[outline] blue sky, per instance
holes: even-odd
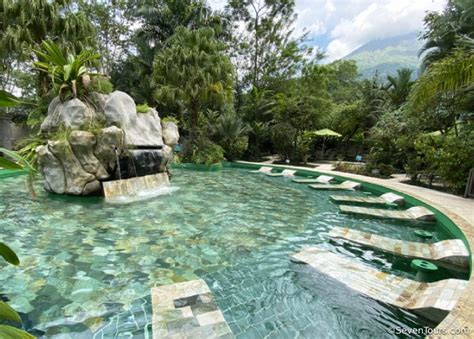
[[[423,17],[427,11],[440,11],[444,6],[447,0],[375,0],[371,1],[363,0],[296,0],[296,10],[298,18],[295,24],[295,31],[301,34],[305,28],[309,33],[312,45],[317,46],[326,51],[329,61],[343,57],[364,44],[372,40],[385,38],[423,30]],[[217,9],[225,6],[226,0],[208,0],[212,7]]]

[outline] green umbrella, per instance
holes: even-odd
[[[326,129],[317,130],[317,131],[308,132],[309,135],[313,136],[332,137],[342,137],[342,135],[332,130],[326,128]]]
[[[324,149],[325,143],[327,137],[338,137],[336,138],[342,137],[342,135],[330,129],[326,129],[328,128],[319,130],[315,131],[307,132],[306,133],[307,136],[318,137],[323,137],[323,140],[321,152],[324,153]]]

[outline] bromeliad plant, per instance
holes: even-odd
[[[91,81],[91,77],[99,75],[95,73],[90,73],[87,68],[99,59],[100,55],[87,50],[83,50],[77,55],[68,53],[67,55],[62,52],[58,45],[51,41],[42,41],[42,50],[34,50],[39,60],[33,63],[37,70],[47,74],[51,79],[55,94],[59,95],[61,101],[65,101],[74,98],[85,98],[86,93]]]

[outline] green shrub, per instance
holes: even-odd
[[[113,85],[107,77],[103,76],[97,76],[93,78],[92,77],[91,85],[90,83],[89,91],[94,92],[96,92],[104,94],[109,94],[114,91]]]
[[[378,167],[379,172],[380,176],[385,177],[390,177],[395,171],[394,167],[388,164],[379,164]]]
[[[184,158],[192,163],[210,165],[224,161],[224,151],[222,147],[216,144],[205,138],[200,139],[195,141],[190,144],[189,148],[186,152]]]
[[[150,107],[145,103],[146,104],[142,104],[136,105],[137,114],[138,113],[148,113],[150,109]]]

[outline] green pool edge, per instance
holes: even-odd
[[[336,174],[331,174],[336,180],[341,182],[346,180],[350,180],[361,184],[363,189],[380,195],[386,193],[393,192],[404,197],[408,205],[416,206],[415,205],[424,207],[435,213],[436,218],[440,223],[444,231],[445,231],[454,237],[454,238],[462,240],[469,252],[470,256],[470,260],[472,263],[472,252],[467,239],[461,230],[452,220],[439,210],[424,202],[405,193],[376,184],[366,182],[362,180],[347,177]],[[230,163],[224,163],[224,167],[229,167],[247,169],[253,170],[265,166],[271,167],[279,171],[286,169],[295,169],[295,167],[286,167],[279,165],[277,166],[269,164],[257,164],[249,163],[234,162]],[[298,168],[295,175],[303,176],[328,175],[327,173],[318,172],[316,168],[310,170],[302,168]],[[472,267],[471,265],[469,273],[470,272],[471,275]]]

